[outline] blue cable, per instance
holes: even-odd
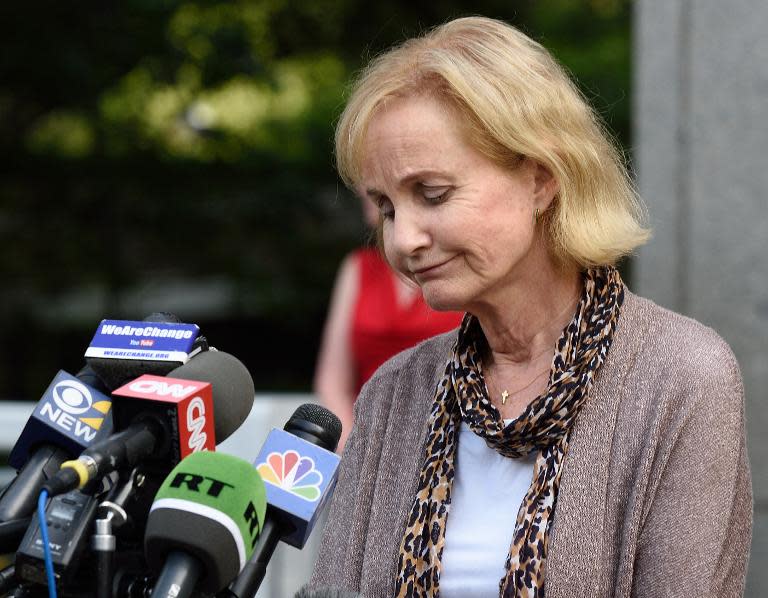
[[[38,500],[38,515],[45,560],[45,567],[48,584],[48,590],[49,598],[57,598],[52,557],[49,544],[47,523],[45,509],[48,496],[47,490],[42,490]]]

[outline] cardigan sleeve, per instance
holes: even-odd
[[[342,457],[337,484],[330,507],[317,559],[309,586],[345,590],[356,592],[360,591],[364,559],[381,452],[380,421],[386,411],[398,370],[392,362],[388,362],[364,385],[354,407],[354,424]]]
[[[751,477],[746,453],[743,388],[737,363],[728,346],[718,336],[715,348],[710,345],[704,360],[693,354],[696,365],[684,373],[690,378],[685,393],[674,405],[676,423],[665,430],[666,439],[658,454],[660,464],[641,527],[634,569],[632,597],[643,598],[668,596],[727,597],[742,596],[751,537],[752,511]],[[714,353],[719,353],[716,359],[708,359]]]
[[[350,590],[356,590],[359,584],[360,559],[362,555],[357,539],[364,534],[364,530],[354,529],[368,518],[358,512],[370,507],[370,502],[361,499],[356,490],[361,487],[360,480],[364,460],[366,439],[365,423],[359,413],[360,399],[355,404],[354,426],[343,452],[337,483],[328,513],[318,556],[309,585],[313,587],[324,586]]]

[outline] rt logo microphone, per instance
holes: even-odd
[[[185,486],[188,491],[199,493],[201,492],[215,498],[219,496],[224,488],[234,488],[234,486],[225,482],[212,477],[179,471],[170,482],[169,487],[176,489]]]

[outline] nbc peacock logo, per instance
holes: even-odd
[[[265,461],[257,466],[257,470],[263,480],[310,502],[316,501],[321,495],[320,486],[323,480],[322,474],[316,469],[314,460],[306,456],[301,456],[296,450],[288,450],[282,453],[273,452],[268,455]]]

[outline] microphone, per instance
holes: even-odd
[[[331,587],[319,587],[311,589],[307,586],[303,586],[294,596],[294,598],[364,598],[359,593]]]
[[[44,483],[56,473],[63,462],[76,456],[99,439],[110,434],[112,427],[110,398],[82,381],[80,377],[88,379],[87,367],[75,377],[62,370],[56,375],[43,394],[21,433],[9,456],[9,464],[18,470],[18,474],[4,492],[0,500],[0,523],[29,517],[35,509],[39,493]]]
[[[255,462],[256,468],[265,483],[268,508],[264,528],[251,558],[235,581],[230,585],[227,595],[242,598],[250,598],[255,594],[265,575],[267,566],[279,540],[302,549],[335,487],[339,458],[334,452],[341,434],[341,422],[332,412],[317,404],[307,403],[297,409],[282,430],[272,429]]]
[[[194,324],[183,324],[176,315],[164,312],[156,312],[146,317],[143,321],[115,320],[105,319],[101,321],[91,342],[85,353],[86,362],[108,389],[112,391],[143,374],[164,376],[185,363],[197,353],[208,350],[207,340],[199,334],[199,327]]]
[[[105,395],[110,393],[111,389],[106,386],[90,365],[86,363],[76,375],[76,378],[81,382]]]
[[[196,588],[203,592],[214,593],[225,587],[241,570],[251,555],[265,519],[266,502],[264,485],[258,473],[248,462],[233,456],[220,453],[200,452],[188,456],[173,469],[161,486],[149,513],[144,542],[146,561],[155,573],[160,572],[152,594],[153,598],[186,598]]]
[[[215,440],[223,440],[242,424],[250,411],[254,397],[253,380],[244,365],[232,355],[219,351],[206,351],[184,365],[172,371],[173,378],[144,375],[113,392],[113,413],[114,427],[118,432],[85,450],[76,460],[63,463],[60,471],[44,485],[52,496],[77,488],[81,488],[90,481],[123,467],[132,467],[141,462],[148,470],[164,473],[192,452],[215,449]],[[215,388],[215,401],[212,400],[211,387]]]
[[[182,366],[169,373],[173,378],[212,383],[214,395],[213,406],[216,443],[222,442],[241,426],[248,416],[252,408],[255,396],[254,382],[248,370],[242,362],[231,354],[211,348],[209,351],[202,352]]]

